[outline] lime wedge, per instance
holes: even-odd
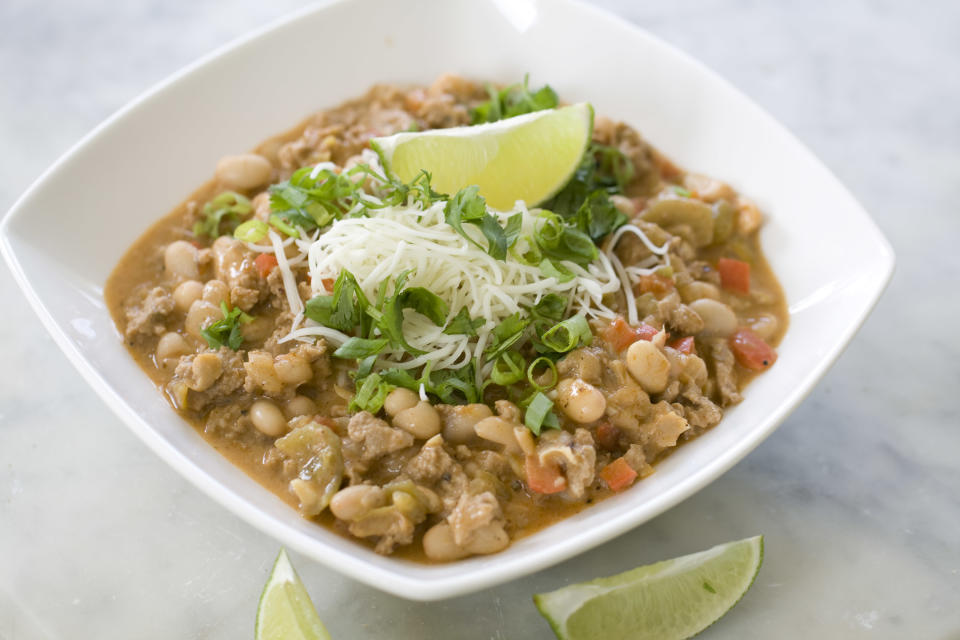
[[[665,640],[689,638],[716,622],[739,601],[754,581],[763,559],[763,538],[759,536],[717,546],[705,551],[640,567],[618,575],[573,585],[552,592],[534,595],[535,604],[561,640],[633,640],[650,639]]]
[[[257,612],[255,640],[330,640],[330,636],[320,619],[302,582],[290,562],[285,550],[281,549],[260,598]]]
[[[432,174],[432,187],[439,192],[452,195],[467,186],[478,185],[480,193],[494,209],[507,210],[513,207],[516,200],[522,200],[529,206],[535,206],[555,194],[567,182],[579,165],[583,154],[591,139],[593,111],[589,104],[581,103],[561,108],[539,111],[487,124],[417,132],[408,132],[373,139],[370,144],[379,154],[386,170],[401,181],[410,182],[424,169]]]

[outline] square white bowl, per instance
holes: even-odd
[[[859,204],[806,148],[742,94],[688,56],[618,18],[572,1],[460,0],[436,3],[361,0],[323,5],[297,14],[221,49],[150,90],[94,130],[45,173],[12,208],[0,228],[0,248],[34,309],[66,355],[122,420],[160,456],[218,502],[287,545],[355,579],[406,598],[428,600],[447,598],[493,585],[548,566],[601,543],[661,513],[717,478],[767,437],[812,388],[853,336],[889,281],[894,263],[893,250]],[[743,403],[729,411],[719,426],[678,450],[637,486],[516,543],[500,554],[431,567],[379,555],[307,521],[221,456],[171,409],[126,351],[102,300],[103,282],[128,245],[209,176],[220,155],[245,151],[260,141],[293,126],[310,113],[359,94],[376,82],[427,83],[446,70],[483,80],[511,82],[530,72],[533,84],[551,83],[565,101],[592,101],[597,113],[627,121],[680,166],[722,178],[756,201],[768,215],[761,242],[789,300],[791,326],[780,347],[778,364],[748,386]]]

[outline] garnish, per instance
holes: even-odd
[[[495,259],[505,260],[508,248],[513,245],[520,231],[522,223],[522,213],[515,214],[508,219],[505,227],[501,226],[497,218],[488,211],[485,199],[478,194],[479,188],[474,185],[461,190],[454,197],[447,201],[444,211],[446,222],[470,243],[487,252]],[[487,240],[489,246],[485,248],[464,230],[463,224],[475,225]]]
[[[526,408],[524,418],[524,423],[535,435],[539,436],[542,428],[559,428],[559,422],[552,410],[554,404],[552,400],[539,390],[531,398]]]
[[[235,351],[242,345],[244,339],[241,330],[241,325],[251,322],[253,318],[237,307],[229,310],[225,302],[221,302],[220,307],[223,315],[222,319],[215,322],[206,328],[201,330],[201,334],[211,349],[217,349],[226,346]]]
[[[487,122],[495,122],[502,119],[533,112],[557,107],[559,102],[557,94],[548,84],[536,91],[531,92],[528,85],[529,74],[526,74],[522,83],[515,84],[500,90],[495,89],[491,84],[485,87],[491,99],[471,109],[471,123],[475,124]]]
[[[194,223],[193,232],[196,236],[207,236],[211,238],[217,238],[220,234],[221,224],[229,224],[231,233],[240,217],[249,214],[252,210],[250,202],[244,195],[231,191],[224,191],[206,203],[202,209],[202,218]]]

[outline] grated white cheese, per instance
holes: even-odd
[[[569,313],[582,313],[589,318],[612,318],[617,314],[603,303],[603,296],[622,290],[626,297],[630,323],[637,324],[637,315],[630,276],[653,270],[655,263],[625,269],[612,251],[625,232],[635,233],[656,256],[666,256],[668,246],[656,247],[637,226],[627,225],[617,230],[596,260],[586,268],[567,261],[561,263],[575,275],[570,281],[561,283],[554,277],[545,278],[539,267],[522,264],[509,255],[506,261],[495,259],[465,239],[443,219],[445,202],[438,202],[424,210],[411,206],[387,207],[374,211],[372,217],[348,217],[334,222],[326,232],[309,238],[304,233],[295,243],[300,254],[287,259],[280,236],[271,230],[270,238],[292,312],[297,316],[293,329],[283,340],[310,340],[320,336],[338,347],[350,337],[302,317],[303,307],[292,268],[307,261],[313,295],[329,294],[322,281],[336,278],[344,269],[352,272],[368,299],[375,300],[382,281],[392,280],[403,271],[409,271],[406,286],[425,287],[449,304],[448,322],[465,307],[470,316],[487,320],[474,337],[447,334],[425,317],[411,311],[406,314],[403,326],[404,337],[412,346],[426,353],[415,357],[400,348],[382,351],[382,365],[414,370],[431,362],[433,370],[461,367],[482,354],[494,328],[511,314],[533,306],[547,293],[557,293],[570,299]],[[522,234],[533,234],[538,218],[519,201],[512,212],[496,213],[504,224],[507,217],[520,211],[523,217]],[[464,229],[485,246],[485,241],[477,230],[467,224]],[[477,372],[478,379],[489,373],[490,362]]]

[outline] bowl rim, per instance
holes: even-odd
[[[893,249],[881,230],[837,178],[801,141],[736,87],[695,58],[621,16],[579,0],[559,0],[558,4],[565,4],[665,49],[742,101],[754,116],[787,137],[801,154],[821,167],[853,203],[872,230],[878,247],[878,267],[869,301],[851,315],[847,325],[834,344],[801,379],[749,439],[743,439],[720,453],[708,473],[696,473],[677,482],[670,493],[647,499],[641,518],[623,512],[607,527],[574,539],[559,540],[536,553],[502,566],[492,562],[453,576],[431,576],[426,564],[421,579],[376,564],[358,554],[337,550],[253,508],[246,499],[222,487],[156,431],[123,398],[118,390],[106,380],[56,321],[26,273],[17,254],[17,243],[13,229],[14,222],[29,210],[31,201],[61,170],[103,132],[135,114],[140,107],[154,99],[198,69],[303,18],[352,0],[322,0],[269,22],[212,50],[137,95],[72,145],[24,191],[0,222],[0,249],[20,289],[52,338],[74,367],[114,412],[151,450],[203,492],[249,524],[328,567],[378,589],[412,600],[440,600],[483,589],[542,569],[597,546],[653,518],[692,495],[730,469],[771,434],[811,391],[843,352],[876,305],[890,281],[896,264]],[[323,547],[326,557],[317,554],[317,545]]]

